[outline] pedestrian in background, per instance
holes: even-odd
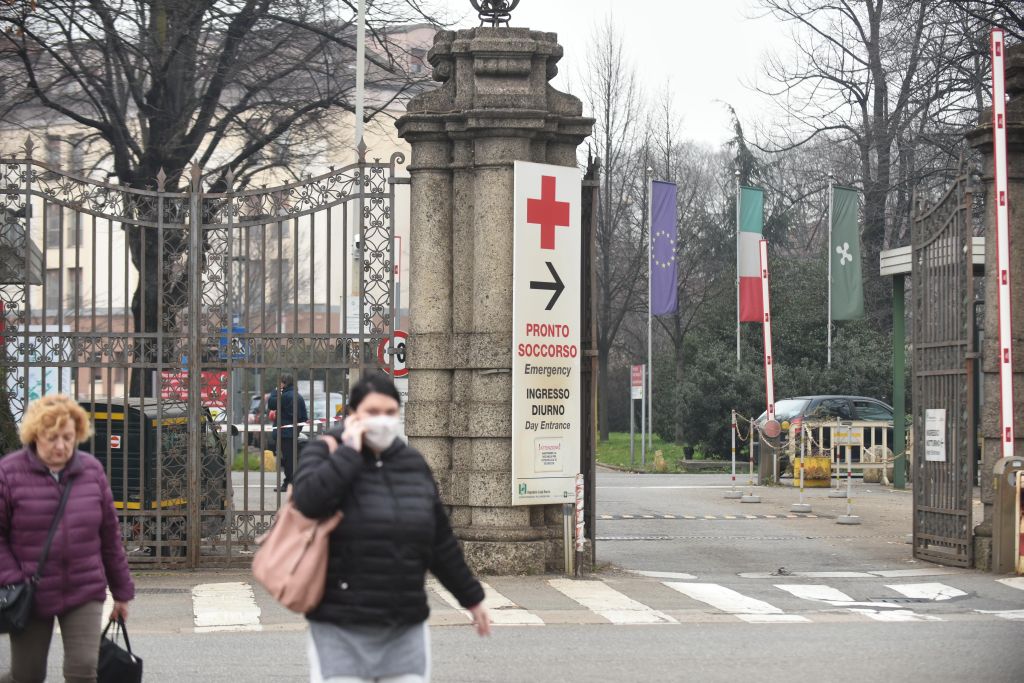
[[[349,409],[343,430],[332,430],[306,447],[295,481],[292,502],[301,513],[310,518],[325,518],[340,509],[345,516],[330,536],[326,589],[321,604],[307,615],[310,626],[309,654],[312,683],[423,683],[429,680],[430,667],[426,573],[429,569],[472,615],[478,634],[490,634],[490,617],[483,603],[484,590],[469,568],[450,524],[432,473],[422,455],[399,438],[400,395],[392,382],[383,375],[373,374],[359,381],[350,393]]]
[[[294,456],[297,451],[296,439],[308,418],[307,407],[304,398],[294,389],[294,377],[287,372],[280,376],[278,388],[271,391],[267,398],[268,417],[271,411],[275,411],[274,416],[271,420],[276,427],[273,434],[279,459],[284,476],[280,486],[275,488],[275,491],[284,492],[292,484],[294,465]]]
[[[65,487],[72,486],[36,591],[33,617],[25,631],[10,635],[11,670],[0,682],[37,683],[46,679],[48,654],[55,617],[59,621],[64,651],[64,681],[83,683],[96,681],[103,604],[108,585],[115,602],[109,619],[126,618],[135,592],[122,542],[111,490],[102,465],[90,454],[76,448],[93,432],[86,411],[70,398],[59,394],[42,397],[28,405],[19,433],[23,447],[0,460],[0,586],[25,581],[35,570]]]

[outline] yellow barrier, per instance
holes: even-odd
[[[831,466],[831,459],[827,456],[805,456],[803,460],[805,468],[804,475],[804,487],[817,487],[826,488],[830,486]],[[793,484],[796,488],[800,486],[800,473],[801,461],[798,456],[793,462],[794,471]]]

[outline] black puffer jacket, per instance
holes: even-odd
[[[342,444],[331,454],[326,444],[317,438],[303,450],[301,465],[294,479],[292,500],[299,511],[310,518],[323,518],[340,508],[345,518],[331,534],[326,589],[322,603],[306,616],[311,619],[339,624],[411,624],[425,621],[429,614],[424,582],[428,568],[465,608],[483,601],[484,591],[468,567],[451,527],[430,469],[419,452],[398,440],[377,458],[366,448],[361,454]],[[341,433],[331,432],[339,441]]]

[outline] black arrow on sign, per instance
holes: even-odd
[[[530,281],[530,289],[549,290],[554,292],[545,309],[550,311],[563,291],[565,287],[556,270],[553,266],[551,262],[546,262],[547,267],[554,279],[554,282]]]

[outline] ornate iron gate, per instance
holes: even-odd
[[[963,173],[934,207],[919,206],[912,227],[913,337],[913,423],[914,427],[913,466],[914,517],[913,524],[914,557],[942,564],[967,567],[973,564],[972,515],[972,493],[974,481],[974,462],[970,439],[976,439],[976,420],[972,383],[974,356],[973,312],[974,292],[971,261],[972,199],[968,173]]]
[[[362,372],[378,370],[387,339],[394,345],[394,202],[400,153],[386,161],[360,162],[302,181],[271,188],[234,190],[231,176],[221,179],[219,191],[207,192],[198,166],[176,182],[160,173],[153,190],[135,190],[66,173],[35,160],[29,142],[22,156],[0,159],[0,322],[0,418],[17,421],[30,399],[56,390],[74,396],[93,414],[96,434],[83,446],[104,462],[120,512],[124,540],[132,562],[160,566],[227,566],[249,562],[255,538],[268,528],[284,494],[276,491],[282,475],[264,451],[275,449],[275,422],[263,399],[284,372],[295,376],[297,392],[305,397],[309,417],[291,446],[296,460],[301,440],[329,426],[346,400],[348,385]]]

